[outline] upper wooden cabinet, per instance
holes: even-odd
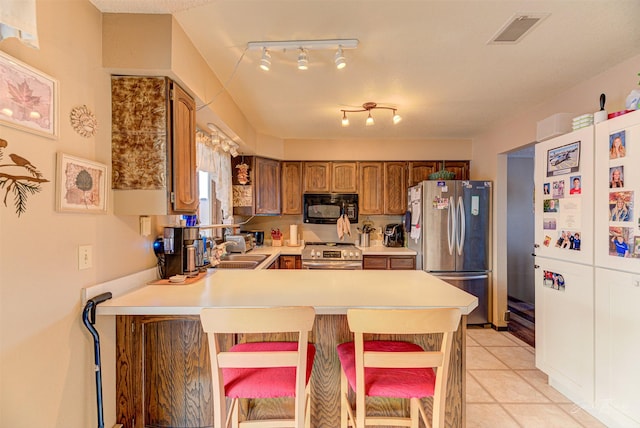
[[[404,214],[407,210],[407,205],[406,201],[407,195],[407,166],[406,162],[384,162],[384,214],[395,215],[399,215]]]
[[[325,193],[330,192],[331,186],[331,162],[304,162],[304,184],[303,188],[305,193]]]
[[[358,175],[357,172],[357,162],[331,162],[331,192],[338,193],[355,193],[358,191],[357,180]]]
[[[303,175],[302,166],[302,162],[296,161],[285,161],[281,163],[281,186],[282,214],[302,214],[302,179]]]
[[[281,211],[280,206],[280,161],[258,157],[256,156],[254,166],[254,176],[255,210],[255,214],[280,214]]]
[[[114,206],[116,214],[138,215],[145,214],[192,214],[197,211],[199,202],[196,168],[195,122],[196,110],[193,98],[168,77],[112,76],[112,187],[114,191]]]
[[[428,176],[438,170],[438,161],[419,161],[413,162],[408,162],[408,185],[413,186],[423,181],[428,180]]]
[[[446,161],[444,164],[446,170],[453,172],[457,175],[455,176],[455,180],[469,180],[469,161]]]
[[[359,180],[359,213],[362,215],[379,215],[384,214],[384,173],[383,162],[358,162]]]

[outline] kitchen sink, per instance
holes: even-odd
[[[268,255],[262,254],[229,254],[221,257],[220,262],[216,267],[223,269],[254,269],[262,262],[268,257]]]

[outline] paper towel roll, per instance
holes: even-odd
[[[298,234],[297,229],[297,225],[290,225],[290,230],[289,245],[294,246],[298,245],[297,244],[297,238]]]

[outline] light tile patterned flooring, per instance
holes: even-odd
[[[605,426],[548,384],[546,375],[535,367],[535,349],[508,332],[499,332],[492,329],[476,328],[468,328],[467,333],[467,385],[466,404],[467,428],[518,428],[584,427],[592,428]]]

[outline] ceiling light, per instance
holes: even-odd
[[[398,114],[397,113],[395,109],[393,111],[394,114],[393,119],[393,123],[396,124],[398,124],[401,120],[402,122],[402,117]]]
[[[260,62],[260,68],[264,69],[265,63],[265,58],[268,54],[268,63],[267,67],[270,68],[271,62],[271,58],[270,53],[276,50],[280,50],[285,53],[288,51],[299,51],[298,62],[298,68],[304,70],[308,69],[308,52],[311,50],[337,50],[334,60],[335,64],[338,69],[344,68],[346,64],[343,51],[345,49],[355,49],[359,43],[357,39],[325,39],[321,40],[296,40],[274,41],[257,41],[247,43],[247,50],[258,50],[262,51],[262,58]],[[304,51],[304,56],[301,52]]]
[[[336,52],[334,61],[337,69],[342,69],[346,67],[346,61],[344,56],[342,47],[340,46],[339,45],[337,52]]]
[[[307,70],[308,68],[308,56],[306,51],[304,48],[300,48],[300,52],[298,56],[298,69],[301,70]]]
[[[371,126],[375,124],[374,119],[370,111],[376,109],[381,109],[392,110],[393,114],[392,120],[394,125],[399,123],[403,119],[397,112],[397,107],[383,106],[379,105],[373,102],[367,102],[362,105],[362,108],[350,110],[351,109],[342,109],[341,112],[343,113],[342,122],[342,126],[345,127],[349,125],[349,121],[346,114],[348,112],[367,112],[368,116],[365,123],[366,126]]]
[[[261,59],[260,64],[260,68],[265,71],[269,71],[270,70],[271,62],[271,56],[267,48],[263,48],[262,58]]]
[[[346,113],[347,112],[343,111],[342,126],[345,127],[349,126],[349,121],[346,115]]]

